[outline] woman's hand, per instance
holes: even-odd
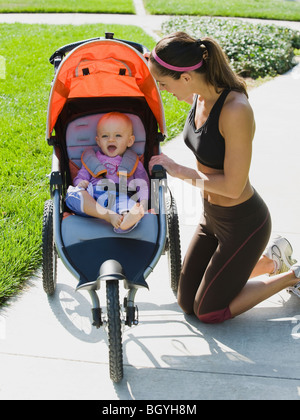
[[[177,171],[178,167],[177,163],[176,163],[166,155],[162,153],[159,155],[153,156],[150,161],[149,164],[149,170],[151,175],[153,166],[158,165],[160,165],[164,167],[164,168],[170,176],[176,177],[177,175]]]

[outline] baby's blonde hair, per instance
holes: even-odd
[[[118,112],[113,111],[115,112],[110,112],[103,115],[99,120],[97,126],[97,131],[100,124],[105,121],[115,117],[120,118],[121,118],[128,123],[129,126],[130,124],[131,130],[131,134],[133,134],[133,127],[131,119],[125,114]]]

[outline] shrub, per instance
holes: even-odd
[[[242,76],[255,78],[283,74],[295,65],[294,58],[294,49],[300,49],[300,32],[276,25],[262,24],[253,24],[248,22],[232,19],[181,17],[177,17],[169,20],[163,24],[162,29],[163,33],[166,34],[180,30],[184,31],[197,38],[206,36],[210,36],[217,40],[225,51],[234,70]]]

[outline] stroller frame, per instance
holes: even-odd
[[[50,191],[51,199],[46,201],[44,208],[42,242],[43,240],[43,286],[47,295],[54,295],[57,278],[57,258],[58,256],[70,273],[79,281],[76,291],[87,290],[90,296],[92,305],[92,325],[98,329],[102,326],[108,327],[109,360],[110,378],[115,382],[119,382],[123,376],[123,356],[121,327],[122,323],[129,327],[139,324],[138,309],[135,303],[135,298],[138,288],[148,286],[145,280],[154,269],[162,254],[167,253],[168,257],[171,288],[176,294],[181,267],[181,255],[178,218],[175,200],[167,186],[166,171],[160,166],[154,166],[151,181],[152,197],[157,215],[159,228],[155,252],[152,259],[145,269],[143,275],[144,282],[135,282],[126,277],[121,263],[114,259],[109,259],[103,262],[100,268],[98,277],[89,282],[82,278],[82,274],[72,264],[64,243],[61,229],[63,210],[63,198],[66,187],[65,177],[57,151],[55,139],[49,133],[49,127],[47,127],[47,140],[50,146],[53,146],[52,165],[50,177]],[[64,46],[58,50],[51,56],[50,61],[53,65],[56,73],[60,66],[65,54],[89,42],[93,42],[104,38],[96,38],[91,40],[82,41]],[[99,297],[97,293],[101,286],[102,282],[106,282],[107,319],[103,318]],[[119,288],[119,281],[124,281],[124,288],[128,291],[123,303],[125,315],[123,319],[120,315]],[[141,54],[148,50],[141,44],[121,40],[116,40],[129,45]],[[105,39],[113,39],[113,33],[106,33]],[[164,137],[163,133],[158,133],[161,141]]]

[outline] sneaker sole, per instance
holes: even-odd
[[[277,258],[282,261],[282,265],[280,269],[277,271],[277,275],[278,274],[288,271],[292,265],[296,263],[297,261],[292,259],[291,256],[293,252],[293,249],[290,243],[286,238],[282,238],[286,243],[286,247],[283,253],[281,252],[280,247],[276,244],[272,246],[272,253],[274,253]]]

